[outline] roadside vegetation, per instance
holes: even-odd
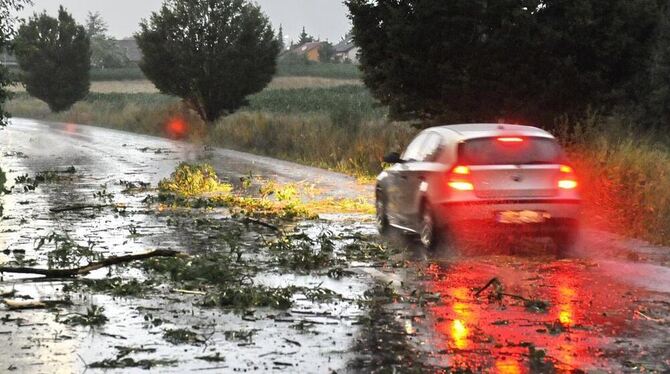
[[[277,64],[275,76],[284,81],[248,97],[238,112],[217,118],[198,113],[175,97],[153,92],[125,93],[92,93],[65,112],[53,114],[44,103],[19,91],[5,108],[15,116],[97,125],[141,133],[181,139],[276,157],[351,174],[369,182],[382,168],[382,158],[388,151],[400,151],[418,131],[414,123],[397,121],[401,118],[421,118],[424,126],[441,118],[474,119],[472,113],[484,113],[493,119],[502,113],[504,106],[496,108],[496,97],[476,101],[491,108],[484,110],[467,102],[456,101],[454,109],[438,104],[431,95],[441,90],[428,90],[417,84],[416,92],[402,88],[418,78],[451,88],[452,82],[433,78],[440,70],[431,65],[434,61],[416,65],[416,74],[388,71],[376,76],[369,68],[373,62],[368,54],[388,47],[367,36],[365,18],[355,19],[364,9],[380,13],[383,9],[357,1],[348,1],[354,21],[354,34],[364,48],[362,69],[371,90],[359,84],[347,84],[364,77],[357,66],[350,64],[314,63],[288,60]],[[564,143],[582,176],[582,186],[588,202],[586,216],[600,227],[662,243],[670,243],[670,222],[668,216],[670,193],[667,177],[670,173],[667,137],[657,136],[663,131],[650,129],[650,122],[639,113],[655,113],[653,108],[663,103],[663,91],[655,90],[653,101],[626,104],[626,97],[618,96],[614,106],[628,114],[618,115],[580,116],[588,102],[582,100],[566,102],[571,108],[551,108],[551,115],[573,114],[567,121],[545,123]],[[654,52],[661,49],[668,26],[648,19],[648,24],[658,28],[657,38],[641,37],[644,43],[635,52],[638,59],[655,58],[653,74],[639,79],[636,84],[651,84],[662,78],[663,54]],[[112,79],[120,81],[144,77],[139,67],[92,71],[93,79]],[[594,85],[580,81],[573,84],[581,85],[601,99],[617,88],[612,84]],[[515,97],[505,105],[513,105],[535,89],[538,72],[532,71],[531,78],[536,80],[524,91],[509,93]],[[522,14],[529,27],[551,28],[553,24],[539,24],[535,14]],[[415,45],[400,45],[413,59],[418,50]],[[631,22],[628,14],[620,12],[614,17],[624,22]],[[564,88],[559,93],[546,92],[545,99],[560,103],[553,95],[560,95]],[[450,7],[438,2],[431,2],[426,9]],[[529,118],[545,116],[530,106]],[[187,126],[186,130],[174,131],[174,121]],[[507,31],[498,29],[494,37],[504,39]],[[589,34],[588,24],[580,25],[579,32]],[[511,13],[495,11],[498,17],[513,17]],[[626,79],[635,80],[636,73],[628,70]],[[472,85],[467,92],[480,92],[479,85]],[[600,69],[600,65],[588,65],[582,69]],[[488,79],[484,69],[481,74],[477,79]],[[601,52],[615,54],[621,52],[617,49]],[[415,28],[433,27],[416,23]],[[383,106],[374,98],[384,97]],[[481,53],[492,52],[484,45]],[[594,102],[594,107],[601,107],[601,102]],[[623,109],[634,110],[635,116]],[[237,109],[237,101],[229,111]],[[389,23],[399,21],[391,17]],[[504,71],[509,67],[497,66]]]
[[[16,116],[97,125],[159,136],[169,136],[164,125],[177,115],[185,118],[191,127],[189,139],[193,141],[271,156],[346,173],[369,180],[382,170],[381,158],[391,150],[401,150],[419,130],[406,122],[389,122],[384,107],[377,106],[362,86],[344,86],[332,88],[315,88],[291,90],[269,90],[251,97],[250,106],[231,116],[221,119],[208,132],[195,114],[187,110],[174,98],[158,94],[91,94],[68,111],[60,114],[52,114],[45,105],[25,94],[18,94],[8,105],[8,110]],[[599,227],[623,234],[647,239],[659,243],[670,244],[670,190],[666,188],[670,183],[670,141],[660,134],[644,134],[628,121],[593,115],[583,122],[566,122],[554,131],[567,148],[580,176],[588,204],[585,216]]]

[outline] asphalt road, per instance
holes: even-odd
[[[568,259],[556,260],[542,243],[521,243],[512,255],[494,248],[459,258],[444,254],[429,254],[397,235],[389,239],[392,245],[408,247],[401,259],[408,264],[404,269],[362,267],[356,270],[370,279],[393,287],[399,295],[433,294],[427,302],[417,302],[415,298],[403,298],[383,311],[378,333],[372,334],[351,324],[337,331],[338,357],[322,349],[311,357],[308,350],[303,351],[303,372],[319,372],[324,370],[353,371],[346,363],[358,358],[366,369],[395,368],[459,368],[477,371],[511,373],[583,370],[610,372],[670,372],[670,249],[586,228],[582,245]],[[148,216],[131,223],[111,215],[57,220],[47,212],[50,208],[90,200],[92,192],[122,180],[156,183],[169,175],[180,161],[207,160],[221,175],[233,182],[250,173],[284,182],[308,183],[326,197],[372,197],[372,187],[359,185],[349,176],[265,157],[221,149],[209,149],[185,143],[93,127],[14,119],[8,128],[0,131],[0,165],[12,181],[18,175],[74,166],[80,176],[68,191],[44,188],[29,197],[16,193],[4,196],[5,217],[0,223],[0,263],[34,247],[35,238],[54,230],[66,230],[77,236],[93,235],[105,247],[132,252],[152,247],[177,247],[184,244],[173,235],[161,235],[162,221]],[[82,369],[77,352],[89,361],[101,351],[85,345],[98,344],[89,338],[73,338],[56,351],[48,343],[38,344],[44,352],[16,363],[18,367],[54,368],[39,361],[52,360],[70,371]],[[5,321],[0,329],[16,342],[0,353],[1,362],[26,354],[31,335],[3,329]],[[355,297],[371,285],[369,281],[357,280],[343,286]],[[125,232],[129,224],[143,227],[145,239],[130,242]],[[369,219],[348,217],[346,225],[370,231]],[[403,339],[403,352],[388,351],[383,341]],[[476,292],[494,277],[500,282],[476,296]],[[249,368],[243,359],[231,367]],[[21,284],[19,279],[4,280],[5,284]],[[31,293],[51,293],[41,288]],[[410,363],[399,358],[412,356]],[[253,352],[244,358],[253,361]],[[361,353],[359,344],[368,345]],[[35,325],[48,322],[35,320]]]

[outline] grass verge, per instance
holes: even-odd
[[[357,65],[349,64],[326,63],[279,63],[277,66],[277,77],[314,77],[336,79],[360,79],[362,75]],[[123,68],[113,68],[103,69],[93,68],[90,73],[91,81],[121,81],[142,80],[147,79],[139,67],[135,65]],[[14,76],[18,76],[19,72],[18,68],[14,67],[9,70]]]

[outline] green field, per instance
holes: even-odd
[[[313,77],[339,79],[360,79],[362,76],[357,66],[350,64],[324,63],[294,64],[279,63],[277,67],[277,77]],[[125,68],[101,69],[91,69],[91,81],[115,81],[142,80],[146,79],[143,73],[137,65]]]

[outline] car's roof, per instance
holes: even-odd
[[[521,136],[532,137],[555,138],[548,132],[536,127],[509,124],[479,123],[463,124],[440,126],[431,128],[427,130],[445,134],[449,133],[454,134],[461,140],[465,140],[479,138],[503,136]]]

